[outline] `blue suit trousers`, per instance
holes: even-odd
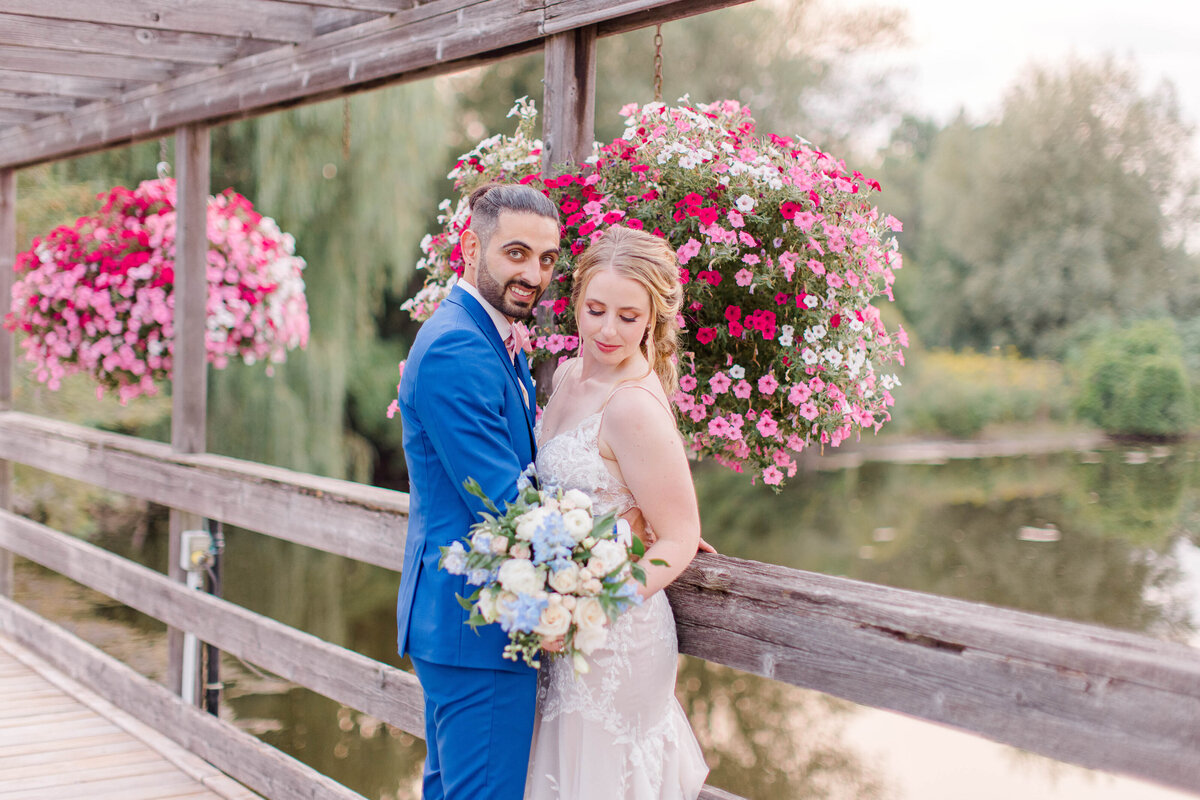
[[[413,664],[424,691],[427,755],[424,767],[423,800],[522,800],[533,731],[537,679],[535,671],[515,672],[438,664],[414,657]]]

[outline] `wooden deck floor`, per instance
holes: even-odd
[[[257,796],[186,750],[58,672],[9,639],[0,634],[0,800],[259,800]]]

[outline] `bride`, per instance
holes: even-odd
[[[613,227],[580,257],[574,275],[572,299],[580,341],[579,356],[558,366],[553,393],[538,424],[537,472],[543,483],[588,492],[598,513],[614,510],[628,520],[647,548],[641,563],[648,579],[639,590],[644,602],[613,622],[606,644],[592,653],[590,672],[576,677],[570,659],[544,659],[539,679],[538,703],[525,800],[695,800],[709,769],[675,695],[677,645],[673,613],[663,589],[687,567],[701,543],[697,503],[684,450],[668,400],[678,383],[674,358],[682,293],[674,251],[661,239],[631,228]]]

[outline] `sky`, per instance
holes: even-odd
[[[1113,0],[1011,0],[983,3],[972,0],[850,0],[851,7],[893,7],[907,11],[909,44],[900,50],[870,57],[911,71],[910,78],[900,81],[905,106],[929,114],[943,123],[964,108],[972,121],[983,121],[997,114],[1004,92],[1030,63],[1055,66],[1073,55],[1088,58],[1111,54],[1132,59],[1150,88],[1166,77],[1174,83],[1186,121],[1195,126],[1200,122],[1200,0],[1139,0],[1133,3]],[[1200,135],[1196,135],[1194,152],[1200,157]]]

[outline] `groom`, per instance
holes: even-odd
[[[523,350],[514,343],[513,322],[530,318],[559,258],[560,229],[556,206],[545,195],[524,185],[492,185],[477,190],[470,198],[471,221],[460,242],[466,267],[460,281],[420,330],[411,349],[399,388],[399,405],[403,421],[403,444],[410,477],[410,516],[397,612],[399,653],[410,655],[425,696],[427,756],[424,767],[424,800],[521,800],[523,793],[535,711],[536,671],[501,656],[508,637],[496,624],[473,631],[465,624],[468,615],[455,598],[471,593],[463,578],[437,569],[441,547],[463,537],[485,507],[462,487],[464,480],[474,477],[499,509],[516,498],[517,477],[534,458],[534,388]]]

